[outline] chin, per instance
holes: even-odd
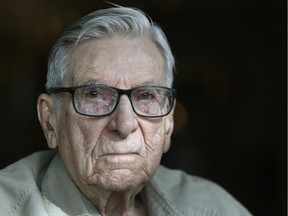
[[[110,171],[108,175],[106,177],[105,186],[104,186],[106,190],[121,191],[125,191],[137,188],[143,186],[149,179],[148,177],[140,174],[136,175],[135,174],[130,171],[132,170],[119,169],[121,170],[114,170]]]

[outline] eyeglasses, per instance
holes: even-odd
[[[52,88],[48,89],[48,93],[52,94],[64,92],[69,92],[72,96],[73,105],[76,112],[82,115],[95,117],[104,116],[111,114],[116,108],[119,102],[122,95],[127,95],[129,99],[132,106],[133,111],[138,115],[144,117],[153,118],[162,117],[168,115],[171,111],[173,107],[174,101],[176,94],[176,90],[174,89],[161,86],[143,86],[125,90],[107,86],[103,85],[82,85],[84,86],[72,87],[66,87]]]

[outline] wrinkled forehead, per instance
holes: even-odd
[[[150,80],[155,80],[155,82],[160,82],[163,86],[165,83],[165,70],[163,57],[154,42],[149,38],[145,37],[133,38],[129,38],[121,36],[111,36],[111,37],[100,39],[91,39],[81,42],[70,49],[69,61],[67,66],[68,72],[64,83],[71,85],[83,84],[88,79],[107,80],[113,83],[118,81],[112,79],[123,76],[125,79],[125,76],[138,82],[149,82]]]

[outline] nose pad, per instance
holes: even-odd
[[[116,108],[111,117],[111,119],[108,126],[109,131],[118,133],[122,138],[125,138],[137,130],[139,126],[138,125],[137,117],[133,110],[132,105],[129,99],[126,95],[122,95]]]

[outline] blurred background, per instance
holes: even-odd
[[[208,0],[199,1],[183,0],[149,0],[119,1],[115,0],[114,3],[129,6],[139,7],[150,15],[155,22],[159,23],[167,35],[176,59],[177,74],[174,87],[178,89],[177,107],[175,115],[175,129],[172,139],[172,148],[163,158],[162,163],[171,168],[181,169],[191,174],[208,178],[220,184],[248,208],[254,215],[269,216],[279,216],[286,215],[286,102],[286,1],[250,0],[222,0],[218,1]],[[95,0],[5,0],[0,0],[0,74],[1,110],[0,133],[1,137],[0,168],[36,151],[48,149],[37,118],[36,109],[37,96],[44,91],[46,76],[47,57],[54,42],[65,28],[82,16],[96,9],[107,7],[107,3]]]

